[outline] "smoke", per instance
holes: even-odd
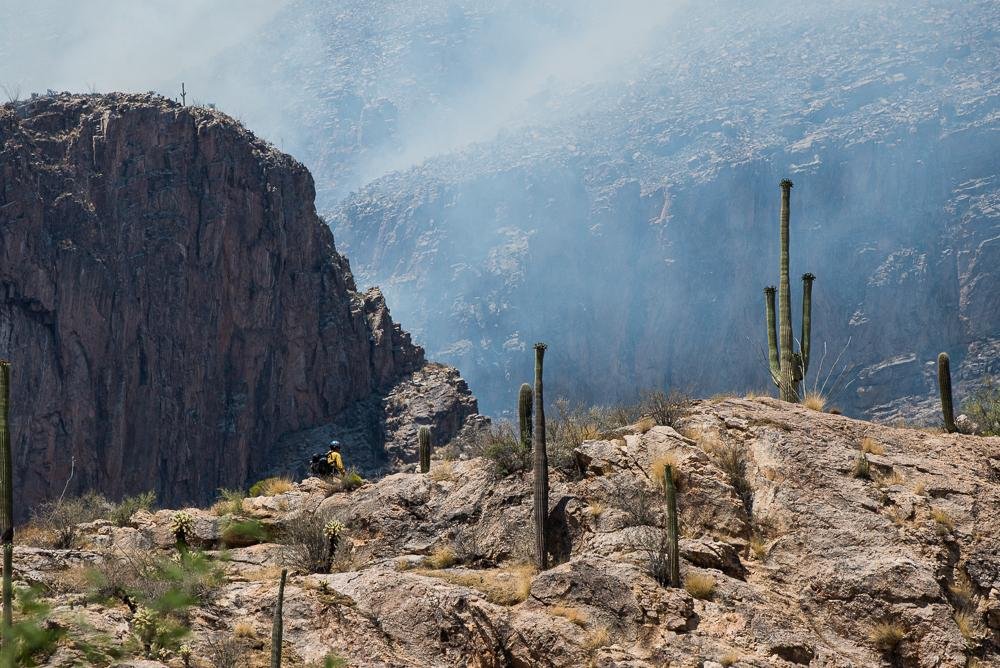
[[[3,38],[0,42],[0,83],[11,89],[19,88],[23,95],[49,89],[82,92],[138,91],[157,90],[171,97],[180,96],[180,73],[191,68],[202,67],[220,52],[247,39],[286,5],[288,0],[91,0],[77,2],[59,0],[0,0],[0,24],[3,28]]]
[[[683,0],[627,0],[623,2],[578,2],[561,22],[535,22],[524,16],[515,24],[506,26],[511,33],[490,38],[501,47],[488,55],[485,76],[472,77],[450,95],[422,108],[415,108],[402,122],[395,152],[377,154],[361,167],[362,181],[366,182],[388,172],[407,169],[431,157],[452,152],[470,144],[493,140],[501,130],[513,129],[528,123],[550,123],[557,114],[566,115],[582,111],[579,107],[560,103],[558,97],[586,86],[625,81],[642,75],[642,66],[635,58],[649,48],[655,36],[687,1]],[[508,39],[518,41],[513,49]]]

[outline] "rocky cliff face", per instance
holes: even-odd
[[[337,253],[329,229],[315,213],[313,179],[302,165],[261,141],[225,115],[148,96],[65,96],[40,98],[0,108],[0,351],[13,362],[12,412],[15,476],[21,510],[62,490],[97,489],[113,496],[154,488],[165,502],[204,500],[221,486],[241,485],[260,471],[292,463],[275,461],[271,450],[280,440],[333,421],[354,406],[392,393],[398,383],[425,368],[424,352],[392,320],[379,291],[357,292],[346,258]],[[457,390],[419,418],[449,431],[476,407],[466,388],[453,376],[441,380]],[[384,415],[375,410],[365,433],[352,447],[365,449],[368,468],[385,464],[384,433],[377,428]]]
[[[582,444],[575,451],[578,470],[571,475],[552,470],[550,504],[552,568],[538,574],[518,561],[532,552],[530,472],[503,477],[484,459],[433,462],[428,476],[404,471],[345,494],[313,478],[278,496],[246,498],[238,512],[279,536],[293,535],[310,517],[335,518],[347,527],[333,572],[292,571],[285,594],[285,653],[294,666],[337,654],[353,666],[532,666],[837,667],[887,666],[909,668],[995,666],[1000,660],[1000,440],[885,427],[767,399],[729,399],[697,403],[670,426],[637,425]],[[171,511],[138,512],[124,528],[102,521],[80,527],[75,551],[18,547],[15,553],[16,580],[45,583],[56,621],[77,633],[103,632],[123,648],[134,633],[133,616],[117,601],[80,605],[80,566],[121,559],[120,555],[172,553]],[[232,549],[223,562],[227,578],[189,615],[194,666],[212,666],[212,644],[234,638],[252,660],[266,655],[277,574],[292,553],[289,545],[266,543]],[[650,574],[650,556],[662,534],[662,498],[653,475],[667,461],[677,469],[682,588],[661,587]],[[192,543],[214,555],[232,518],[193,509]],[[65,642],[47,666],[72,660],[74,647]],[[863,447],[870,465],[866,476],[856,473]],[[181,665],[169,656],[149,666]]]

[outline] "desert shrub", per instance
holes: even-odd
[[[690,405],[690,399],[685,395],[675,390],[665,393],[660,390],[642,392],[640,406],[641,413],[652,418],[658,426],[675,426],[676,421],[683,416]]]
[[[709,456],[717,467],[725,473],[730,484],[736,493],[748,515],[752,514],[754,493],[747,476],[747,464],[745,450],[739,445],[735,443],[725,443],[716,436],[708,434],[701,434],[697,440],[698,444]]]
[[[266,496],[273,496],[285,493],[292,490],[294,488],[291,480],[286,477],[269,477],[255,483],[249,488],[249,496],[253,497]]]
[[[11,642],[4,641],[0,655],[0,665],[9,666],[24,666],[41,665],[47,657],[53,653],[66,631],[60,626],[48,624],[51,609],[40,599],[38,589],[19,588],[15,591],[18,614],[11,630]]]
[[[990,378],[962,404],[961,412],[965,414],[975,423],[979,426],[979,433],[985,435],[1000,436],[1000,385]]]
[[[665,527],[655,526],[647,526],[639,533],[636,547],[646,555],[646,572],[664,587],[670,582],[670,570],[669,551],[670,547],[669,534]]]
[[[475,457],[482,457],[492,462],[497,472],[502,478],[531,468],[531,449],[523,447],[512,424],[507,421],[498,421],[474,432],[471,438],[465,445],[471,455]]]
[[[269,541],[269,533],[264,525],[256,519],[234,520],[227,521],[222,529],[221,536],[222,541],[226,547],[243,547]]]
[[[54,547],[60,549],[72,548],[77,531],[77,525],[109,516],[115,506],[101,495],[91,492],[82,496],[49,502],[40,505],[34,513],[32,522],[35,526],[52,531],[54,535]]]
[[[217,515],[237,515],[242,513],[242,505],[243,501],[246,497],[246,493],[242,490],[224,488],[220,488],[218,500],[212,507],[213,513]]]
[[[236,668],[247,664],[250,647],[246,639],[235,634],[227,634],[221,633],[210,636],[205,639],[205,654],[211,665],[216,668]]]
[[[148,491],[138,495],[124,498],[120,503],[115,504],[109,515],[108,519],[117,526],[122,527],[129,525],[134,514],[139,511],[149,511],[152,507],[156,499],[156,495],[154,491]]]
[[[287,523],[280,538],[285,548],[285,562],[291,567],[304,573],[328,573],[335,563],[349,563],[351,550],[349,537],[346,531],[341,531],[336,542],[334,554],[330,554],[330,540],[329,529],[331,522],[319,514],[303,514]]]
[[[628,526],[656,526],[661,523],[663,500],[662,495],[654,492],[641,484],[630,481],[621,485],[614,496],[608,499],[611,504],[625,514]]]
[[[171,558],[140,550],[122,550],[103,559],[88,575],[91,585],[91,599],[101,601],[112,599],[120,600],[133,610],[143,606],[159,611],[170,611],[194,604],[207,602],[224,581],[223,572],[201,552],[188,551]]]

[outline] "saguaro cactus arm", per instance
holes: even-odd
[[[811,300],[812,286],[815,276],[811,273],[806,273],[802,276],[803,286],[802,321],[802,331],[800,344],[801,358],[801,366],[802,376],[804,377],[808,370],[811,340]]]
[[[534,485],[533,492],[536,560],[539,570],[546,570],[548,561],[547,556],[548,479],[548,474],[545,431],[545,422],[543,396],[543,360],[546,347],[545,343],[536,343],[534,347],[535,351],[534,402],[534,423],[532,433],[533,445],[533,475]]]
[[[778,348],[776,324],[775,303],[775,298],[776,288],[773,286],[769,286],[764,289],[765,297],[768,345],[768,357],[770,374],[773,382],[776,386],[780,387],[780,364]]]
[[[958,432],[954,419],[950,367],[950,359],[947,353],[941,352],[938,357],[938,379],[942,410],[946,431],[950,433]]]
[[[532,409],[533,393],[531,386],[527,383],[523,383],[520,387],[518,401],[519,432],[521,444],[523,449],[527,450],[531,448],[533,431],[532,426],[532,419],[533,413]]]

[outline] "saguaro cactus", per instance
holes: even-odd
[[[528,383],[524,383],[520,386],[518,401],[519,431],[521,445],[524,450],[530,449],[532,444],[532,413],[533,392],[531,387]]]
[[[9,393],[10,363],[5,360],[0,360],[0,535],[2,539],[3,561],[2,599],[3,607],[3,624],[2,631],[4,644],[10,642],[12,623],[12,562],[14,529],[13,518],[13,492],[12,459],[9,429]]]
[[[535,355],[534,386],[533,398],[534,404],[534,421],[532,433],[534,496],[534,509],[536,560],[539,570],[545,570],[547,566],[547,540],[548,494],[548,477],[543,396],[543,358],[547,346],[543,343],[535,343]]]
[[[666,516],[668,570],[669,586],[674,587],[680,587],[681,583],[679,567],[679,532],[677,515],[676,492],[673,476],[673,470],[671,464],[666,464],[664,468],[664,487],[667,518]]]
[[[282,655],[283,629],[283,599],[287,573],[287,569],[282,569],[280,577],[278,592],[273,617],[271,643],[271,649],[270,668],[280,668]]]
[[[815,276],[810,273],[803,274],[803,307],[802,334],[799,352],[794,351],[789,272],[789,240],[790,194],[793,183],[785,178],[781,183],[780,240],[780,271],[778,292],[779,310],[777,328],[775,321],[775,288],[771,286],[765,288],[765,297],[770,371],[772,379],[779,389],[780,399],[796,403],[802,399],[801,384],[808,369],[811,333],[811,291]]]
[[[431,445],[431,431],[429,426],[421,426],[418,431],[419,455],[420,469],[421,473],[428,473],[430,469]]]
[[[957,433],[957,427],[954,420],[954,416],[950,369],[950,359],[948,353],[941,352],[938,357],[938,381],[943,415],[946,431],[950,433]]]

